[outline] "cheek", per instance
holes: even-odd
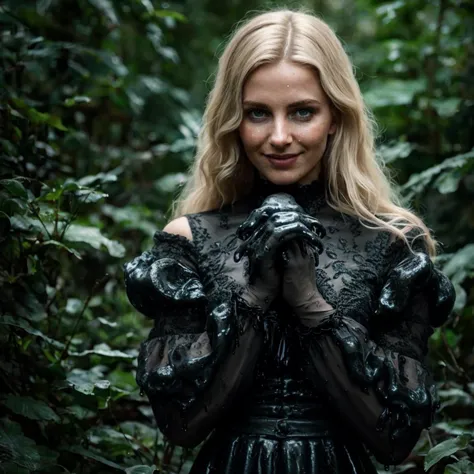
[[[296,136],[296,140],[309,147],[321,146],[325,144],[329,135],[330,131],[330,125],[326,123],[315,123],[309,125],[303,129],[299,130]]]
[[[239,127],[239,131],[240,137],[245,148],[248,149],[255,148],[261,145],[265,138],[265,133],[263,129],[265,127],[259,127],[254,124],[251,124],[243,122]]]

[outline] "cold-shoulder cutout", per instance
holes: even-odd
[[[190,224],[185,216],[172,221],[162,230],[156,231],[153,238],[154,246],[125,265],[124,269],[127,294],[131,303],[138,311],[154,320],[154,326],[147,340],[140,345],[136,376],[137,384],[148,397],[160,430],[172,443],[185,447],[194,447],[205,439],[239,396],[251,382],[261,344],[251,320],[249,309],[231,291],[222,289],[218,292],[211,292],[203,286],[201,269],[198,264],[199,252],[191,238]]]
[[[163,231],[171,234],[180,235],[186,238],[191,241],[193,240],[192,233],[188,220],[186,216],[181,216],[169,222],[165,227]]]

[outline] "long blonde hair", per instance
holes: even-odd
[[[253,167],[243,152],[238,133],[238,129],[243,116],[242,105],[242,89],[249,74],[261,65],[286,60],[313,67],[318,72],[322,87],[331,102],[338,125],[324,156],[322,167],[327,185],[327,202],[334,210],[357,217],[367,227],[387,230],[406,241],[405,231],[415,228],[424,239],[430,255],[436,255],[436,243],[427,227],[419,217],[403,207],[393,185],[376,158],[374,142],[374,122],[365,105],[349,59],[336,35],[327,24],[315,16],[297,11],[280,10],[260,14],[241,25],[234,33],[220,58],[214,86],[209,96],[198,141],[196,157],[190,171],[190,177],[173,207],[173,217],[218,208],[242,198],[254,178]]]

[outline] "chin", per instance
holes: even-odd
[[[285,172],[279,171],[275,172],[273,171],[269,173],[261,173],[263,177],[275,185],[282,186],[291,185],[299,182],[303,178],[294,172]]]

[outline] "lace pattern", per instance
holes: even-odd
[[[389,272],[409,251],[403,241],[395,240],[385,231],[369,229],[355,218],[337,213],[326,202],[324,185],[313,183],[288,189],[303,208],[323,224],[327,232],[316,272],[316,284],[323,298],[335,309],[325,314],[314,327],[303,326],[282,299],[277,299],[265,315],[251,308],[240,298],[248,275],[246,259],[236,263],[232,257],[239,244],[236,234],[237,228],[254,208],[275,188],[267,183],[257,183],[257,188],[242,200],[221,209],[187,215],[194,241],[157,232],[154,249],[145,253],[126,266],[126,281],[130,299],[137,309],[156,320],[148,341],[142,343],[136,380],[149,396],[161,428],[182,445],[198,443],[217,424],[216,420],[231,406],[239,410],[238,394],[246,394],[242,401],[270,397],[269,404],[284,406],[289,379],[304,388],[297,397],[314,390],[328,398],[335,417],[341,416],[363,434],[364,441],[384,461],[399,461],[419,434],[420,427],[429,426],[437,397],[423,361],[426,354],[427,340],[432,331],[426,316],[426,306],[422,296],[399,319],[388,321],[375,315],[377,300]],[[270,395],[262,388],[268,375],[279,388]],[[373,407],[363,398],[353,395],[355,386],[370,399]],[[419,241],[415,241],[415,248],[420,249]],[[178,426],[173,430],[170,419]]]

